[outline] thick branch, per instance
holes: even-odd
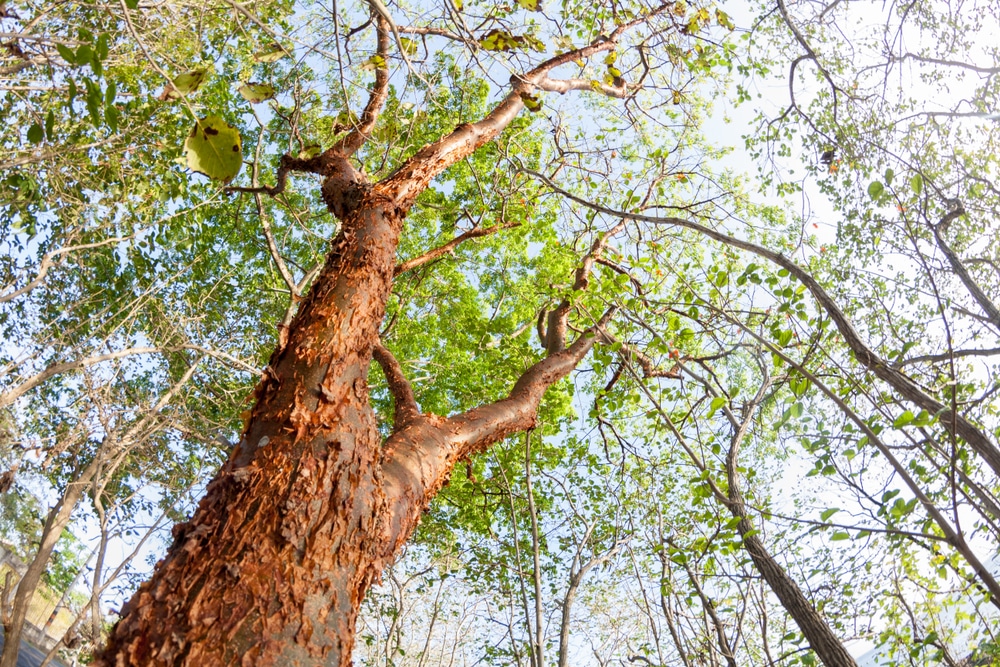
[[[432,179],[450,166],[470,155],[483,145],[497,137],[518,114],[524,106],[522,95],[529,95],[543,82],[548,80],[548,74],[557,67],[614,48],[622,34],[629,29],[662,12],[669,5],[661,5],[649,14],[619,26],[607,37],[600,37],[589,45],[556,56],[546,61],[523,76],[511,76],[511,91],[486,117],[475,123],[463,123],[446,136],[420,150],[377,186],[381,193],[391,198],[401,207],[408,207],[420,192],[424,190]]]
[[[629,87],[623,82],[619,85],[615,86],[595,81],[575,78],[562,80],[545,77],[537,83],[536,87],[540,90],[562,94],[572,91],[592,91],[601,93],[609,97],[623,99],[629,96]]]
[[[989,322],[998,330],[1000,330],[1000,310],[985,293],[979,285],[971,276],[962,261],[942,236],[942,231],[956,218],[965,214],[964,208],[960,205],[944,216],[938,225],[931,225],[936,244],[946,258],[953,271],[986,314]]]
[[[357,124],[350,133],[327,150],[325,154],[335,154],[347,157],[352,155],[364,145],[375,126],[382,108],[387,98],[389,77],[388,71],[389,31],[389,25],[385,17],[379,12],[376,27],[377,36],[376,75],[375,82],[367,104]]]
[[[597,325],[583,334],[570,346],[557,354],[549,355],[536,363],[523,373],[507,397],[446,419],[432,417],[417,421],[389,437],[385,444],[384,481],[390,519],[384,544],[388,555],[395,552],[411,534],[423,510],[447,481],[452,469],[458,461],[485,450],[509,435],[535,427],[538,407],[546,390],[571,372],[589,352],[598,338],[598,333],[615,311],[609,310]]]
[[[457,246],[467,240],[486,236],[502,230],[517,227],[521,224],[514,221],[488,227],[477,227],[467,231],[448,242],[420,256],[397,265],[394,270],[394,276],[398,276],[420,266],[424,265],[446,254],[452,253]]]
[[[759,571],[808,640],[811,647],[827,667],[854,667],[856,663],[843,644],[791,577],[769,552],[749,519],[738,476],[738,457],[741,444],[754,417],[754,413],[765,393],[767,386],[763,384],[757,395],[746,408],[746,416],[741,423],[737,423],[726,459],[728,490],[725,505],[738,520],[737,529],[743,539],[744,547]]]
[[[1000,450],[980,428],[922,390],[911,378],[891,366],[864,343],[851,321],[834,300],[813,276],[784,255],[682,218],[649,216],[614,210],[588,201],[560,188],[542,174],[525,170],[563,196],[588,208],[612,216],[659,224],[666,224],[692,230],[726,245],[755,254],[787,270],[806,286],[825,312],[830,316],[848,347],[860,363],[896,390],[900,396],[933,415],[938,415],[940,424],[948,431],[963,438],[996,474],[1000,477]]]
[[[396,432],[420,419],[422,415],[417,404],[410,384],[404,374],[401,366],[394,356],[380,341],[373,348],[373,358],[380,366],[386,378],[389,389],[395,401],[393,430]]]

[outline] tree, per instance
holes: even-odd
[[[931,562],[971,600],[998,601],[997,584],[969,539],[977,532],[997,537],[996,473],[1000,472],[989,348],[956,348],[955,335],[974,343],[996,322],[996,261],[980,252],[983,217],[949,237],[961,217],[995,210],[991,172],[925,149],[962,126],[928,130],[921,144],[901,129],[917,101],[877,92],[894,66],[909,59],[929,67],[929,83],[950,66],[990,75],[996,67],[944,32],[962,33],[960,17],[936,30],[928,53],[857,54],[865,40],[842,45],[836,22],[852,20],[852,8],[767,7],[742,50],[729,14],[706,3],[487,6],[444,4],[404,25],[405,7],[307,9],[284,4],[148,5],[126,1],[87,9],[81,29],[61,6],[17,8],[6,74],[21,76],[47,66],[48,83],[11,84],[4,108],[24,121],[7,160],[10,244],[7,337],[4,402],[35,442],[85,384],[117,386],[137,424],[146,419],[129,387],[137,381],[180,413],[153,450],[111,444],[119,425],[87,420],[84,473],[108,459],[135,471],[164,453],[217,457],[240,411],[228,367],[248,368],[277,339],[234,444],[191,520],[174,527],[174,545],[124,610],[98,664],[350,663],[359,608],[370,586],[398,555],[434,499],[475,491],[443,489],[454,473],[512,434],[535,430],[539,444],[497,465],[513,523],[512,554],[531,553],[531,580],[521,587],[527,646],[511,641],[510,655],[542,667],[546,654],[543,521],[554,486],[540,496],[529,482],[545,464],[545,437],[572,432],[570,375],[578,369],[599,438],[564,443],[564,455],[601,447],[608,461],[643,478],[645,457],[684,484],[657,487],[673,497],[671,513],[629,512],[633,527],[672,524],[650,534],[648,551],[604,533],[592,544],[589,513],[578,511],[563,586],[558,662],[566,663],[574,597],[590,568],[628,550],[639,590],[659,590],[663,618],[681,662],[770,655],[775,597],[799,630],[779,633],[783,655],[848,665],[844,609],[872,607],[864,598],[837,603],[816,582],[847,584],[850,556],[797,576],[774,555],[797,541],[862,543],[878,530],[910,579]],[[805,169],[840,215],[835,253],[803,231],[809,222],[759,200],[724,168],[699,123],[735,71],[737,97],[777,64],[788,68],[789,106],[746,137],[751,152],[817,152]],[[857,522],[831,522],[840,507],[823,506],[818,523],[797,514],[782,529],[746,456],[765,467],[793,447],[815,464],[813,475],[850,494]],[[713,599],[753,600],[750,587],[706,583],[721,566],[743,578],[758,570],[773,592],[760,594],[759,644],[745,644]],[[227,184],[239,175],[246,143],[254,145],[249,184],[220,190],[165,169],[157,144],[190,168]],[[929,25],[933,11],[884,16],[887,35]],[[779,195],[809,194],[811,187],[779,179],[781,163],[761,173]],[[47,482],[78,497],[99,479],[74,473]],[[529,526],[518,534],[514,472],[523,472]],[[913,280],[871,268],[899,254],[916,266]],[[901,585],[883,613],[922,615]],[[181,401],[168,388],[194,378],[207,358],[217,363]],[[703,631],[677,617],[684,600],[695,606]],[[988,82],[972,91],[978,109],[996,96]],[[957,204],[943,196],[952,183],[970,183]],[[965,356],[985,359],[979,372],[957,368]],[[821,86],[802,89],[805,68],[813,68]],[[162,28],[191,22],[197,38]],[[919,545],[921,556],[907,562],[903,542]],[[703,541],[676,531],[712,527]],[[206,431],[192,417],[201,409],[213,419]],[[928,632],[920,646],[948,653]],[[662,614],[646,608],[656,638]],[[852,294],[854,284],[871,284],[871,295]],[[810,650],[790,648],[800,633]],[[622,506],[642,504],[637,490]]]

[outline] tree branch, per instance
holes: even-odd
[[[448,135],[424,147],[400,166],[394,173],[375,186],[384,195],[390,197],[402,208],[407,208],[432,179],[453,164],[470,155],[483,145],[497,137],[518,114],[524,106],[522,95],[529,95],[548,79],[549,72],[564,64],[589,57],[597,53],[613,49],[624,32],[664,11],[669,5],[663,4],[644,16],[620,25],[610,35],[600,37],[588,45],[551,58],[522,76],[511,76],[511,91],[486,117],[475,123],[463,123]]]
[[[959,278],[968,291],[986,314],[989,322],[995,329],[1000,330],[1000,311],[969,273],[962,261],[942,236],[943,232],[953,220],[965,214],[965,208],[960,203],[946,214],[937,225],[930,225],[937,246],[945,256],[953,271]]]
[[[148,354],[174,352],[181,350],[192,350],[226,362],[237,369],[252,373],[259,374],[260,370],[224,352],[213,350],[192,344],[186,344],[181,346],[171,347],[135,347],[67,362],[53,364],[4,393],[0,394],[0,409],[9,406],[22,396],[47,380],[61,374],[89,367],[104,362],[142,354]]]
[[[513,221],[484,228],[477,227],[467,231],[448,242],[420,256],[397,265],[394,270],[394,277],[424,265],[446,254],[452,253],[457,246],[467,240],[489,235],[505,229],[518,227],[522,224]]]
[[[389,30],[389,24],[386,19],[387,13],[377,12],[376,30],[377,36],[376,63],[376,76],[374,85],[367,104],[357,124],[348,135],[326,150],[324,155],[339,155],[345,157],[349,157],[362,147],[369,137],[377,121],[381,110],[387,98],[389,77],[388,70]],[[374,8],[376,0],[369,0]]]
[[[55,259],[60,255],[75,251],[95,248],[130,239],[133,235],[108,238],[98,242],[65,247],[46,253],[43,257],[35,277],[24,287],[0,296],[0,303],[7,302],[32,290],[42,282],[51,268],[56,264]]]
[[[417,421],[423,417],[415,400],[411,385],[405,376],[399,363],[391,352],[379,341],[373,348],[373,358],[380,365],[395,403],[393,426],[393,431],[396,432]]]
[[[848,347],[859,362],[892,387],[903,398],[939,417],[939,422],[948,431],[963,438],[996,474],[1000,477],[1000,448],[978,427],[966,418],[926,393],[908,376],[891,366],[864,343],[851,321],[835,301],[812,275],[785,256],[753,243],[739,239],[682,218],[650,216],[619,211],[590,202],[559,187],[544,175],[528,170],[524,170],[566,198],[588,208],[611,216],[658,224],[665,224],[692,230],[723,244],[755,254],[785,269],[807,287],[821,307],[830,316]]]
[[[522,374],[507,397],[446,419],[432,416],[417,421],[390,436],[385,442],[383,472],[385,495],[390,506],[385,547],[387,556],[397,550],[413,531],[422,511],[447,481],[454,466],[460,460],[481,452],[508,436],[535,426],[538,407],[546,390],[571,372],[589,352],[598,338],[600,330],[614,314],[614,309],[609,309],[595,326],[584,333],[570,346],[535,363]]]
[[[621,219],[616,225],[606,232],[599,234],[592,244],[589,252],[584,257],[576,272],[573,288],[574,292],[586,291],[594,263],[599,259],[609,239],[623,229],[625,225],[625,219]],[[548,314],[548,325],[546,329],[545,345],[549,354],[554,354],[564,349],[566,332],[568,327],[568,318],[572,308],[571,300],[567,297],[557,308]]]

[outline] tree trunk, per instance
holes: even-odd
[[[125,608],[99,664],[248,664],[349,664],[359,604],[388,557],[381,469],[382,442],[368,398],[367,375],[390,287],[402,213],[370,188],[353,185],[336,190],[324,186],[324,196],[344,214],[342,230],[333,243],[324,268],[256,389],[257,401],[242,439],[212,484],[190,522],[174,527],[174,546]]]
[[[42,538],[38,550],[19,583],[9,615],[4,612],[4,646],[0,661],[0,667],[16,667],[20,646],[22,632],[31,600],[46,569],[50,557],[63,531],[69,522],[72,512],[86,487],[86,482],[75,481],[68,486],[62,498],[50,511],[42,531]]]

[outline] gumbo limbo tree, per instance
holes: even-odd
[[[350,160],[372,133],[390,89],[387,63],[393,30],[383,12],[374,12],[377,29],[376,77],[369,101],[348,135],[313,158],[282,157],[275,187],[231,189],[273,195],[283,192],[289,172],[310,172],[322,176],[322,199],[341,225],[325,261],[292,321],[282,326],[278,343],[255,393],[244,434],[207,490],[192,519],[175,527],[173,546],[125,608],[97,664],[350,664],[358,609],[371,584],[413,533],[421,514],[447,481],[455,465],[514,433],[534,427],[542,394],[576,367],[598,341],[615,308],[611,306],[580,331],[568,327],[573,305],[569,296],[544,318],[545,356],[522,373],[507,397],[449,417],[421,413],[402,368],[379,337],[396,267],[397,249],[408,211],[435,176],[495,139],[540,92],[591,91],[626,98],[629,87],[617,77],[609,83],[557,76],[560,67],[616,50],[623,35],[655,24],[671,7],[643,8],[636,18],[607,26],[586,46],[570,49],[525,72],[512,74],[509,93],[483,119],[462,125],[416,152],[385,178],[373,183]],[[373,358],[383,369],[394,403],[392,434],[383,436],[369,401],[368,374]],[[239,139],[220,145],[211,141],[224,132],[203,121],[191,132],[214,152],[239,150]],[[604,243],[597,241],[577,272],[573,290],[585,290]]]
[[[854,665],[844,640],[871,639],[895,663],[959,664],[971,637],[993,647],[1000,586],[986,563],[1000,541],[996,341],[1000,326],[997,154],[998,64],[992,49],[967,37],[1000,14],[997,2],[892,6],[876,19],[851,3],[768,2],[734,8],[701,2],[481,2],[316,4],[117,0],[84,5],[28,1],[0,3],[0,116],[0,225],[6,250],[0,265],[0,460],[7,503],[44,488],[55,500],[31,545],[26,574],[0,598],[6,641],[0,667],[12,667],[30,603],[72,521],[89,518],[100,533],[88,604],[76,616],[100,643],[102,590],[122,569],[103,565],[110,532],[178,520],[168,554],[126,605],[95,662],[102,665],[347,664],[370,646],[401,662],[386,638],[354,639],[365,595],[414,535],[435,547],[459,543],[471,554],[467,588],[493,588],[512,618],[503,642],[485,636],[475,653],[492,664],[571,665],[583,626],[599,663]],[[741,118],[734,152],[719,115]],[[772,106],[757,86],[782,91]]]

